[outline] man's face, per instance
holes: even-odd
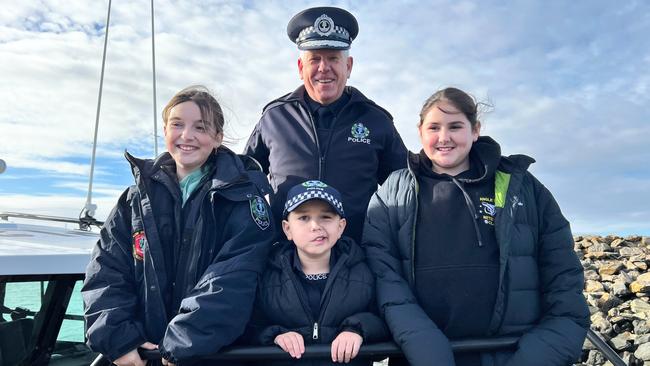
[[[336,50],[323,49],[317,50],[304,51],[302,55],[298,60],[298,67],[301,79],[310,98],[323,105],[327,105],[333,103],[341,97],[347,81],[351,73],[353,62],[352,57],[346,57],[344,51]]]

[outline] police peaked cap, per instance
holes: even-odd
[[[296,43],[299,50],[330,49],[347,50],[357,35],[359,30],[357,21],[351,13],[343,9],[334,7],[314,7],[302,11],[295,15],[289,22],[287,28],[287,33],[292,42]]]
[[[332,187],[318,180],[310,180],[294,186],[287,192],[287,198],[283,212],[283,218],[286,219],[289,213],[293,211],[302,204],[308,201],[316,199],[324,201],[329,204],[340,217],[345,217],[341,195],[339,191]]]

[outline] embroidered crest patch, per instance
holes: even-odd
[[[142,261],[144,256],[144,249],[147,244],[147,240],[144,231],[140,230],[133,234],[133,247],[132,252],[134,259]]]
[[[496,208],[494,203],[494,199],[491,197],[480,197],[479,199],[481,204],[478,210],[483,222],[488,225],[494,226],[495,216],[496,212]]]
[[[270,221],[269,214],[266,203],[263,198],[256,196],[249,201],[251,214],[252,218],[260,229],[265,230],[270,226]]]
[[[302,186],[308,188],[324,188],[328,187],[327,184],[317,180],[309,180],[311,181],[306,181],[302,183]]]
[[[351,142],[370,144],[371,140],[367,137],[370,135],[370,130],[360,122],[359,122],[352,125],[351,130],[351,137],[348,137],[348,141]]]

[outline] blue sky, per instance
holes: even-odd
[[[422,102],[440,87],[457,86],[494,105],[491,111],[483,115],[483,133],[498,140],[504,154],[524,153],[538,160],[530,170],[552,191],[576,233],[650,235],[650,111],[650,43],[650,4],[644,1],[555,1],[401,1],[326,1],[322,2],[236,1],[156,1],[156,46],[159,120],[163,104],[178,90],[188,85],[201,83],[213,90],[225,108],[233,149],[240,152],[265,103],[298,87],[297,50],[285,35],[286,24],[293,14],[309,6],[338,5],[351,11],[358,19],[361,29],[351,51],[355,63],[349,82],[392,113],[398,130],[411,150],[420,150],[415,126]],[[27,1],[15,2],[0,9],[0,132],[0,158],[8,163],[7,171],[0,175],[0,209],[76,217],[83,206],[86,195],[108,1]],[[131,182],[130,171],[122,156],[125,149],[140,157],[153,156],[153,124],[150,21],[149,2],[114,2],[112,10],[93,194],[99,220],[105,218],[122,190]]]

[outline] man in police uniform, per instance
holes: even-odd
[[[353,59],[349,55],[349,48],[358,31],[357,21],[348,11],[333,7],[317,7],[304,10],[294,16],[287,26],[287,34],[301,52],[298,61],[298,71],[303,84],[294,91],[271,102],[264,108],[262,116],[249,139],[244,152],[258,160],[269,177],[274,192],[271,196],[271,207],[277,223],[281,222],[283,206],[289,188],[306,180],[320,180],[340,190],[346,203],[348,222],[345,234],[360,242],[367,205],[371,196],[392,171],[406,166],[407,150],[393,124],[391,115],[366,97],[358,90],[345,84],[352,71]]]

